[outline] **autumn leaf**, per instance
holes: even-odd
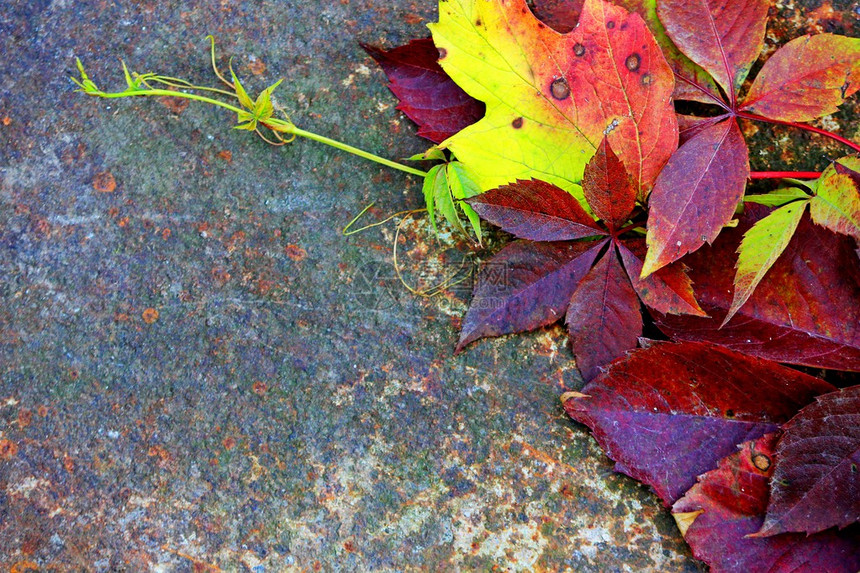
[[[730,104],[734,107],[738,90],[749,72],[751,66],[762,50],[769,4],[767,0],[661,0],[657,3],[659,17],[667,33],[679,50],[709,73],[730,97]]]
[[[747,213],[741,217],[737,228],[725,230],[713,245],[684,258],[683,262],[691,268],[690,275],[698,301],[711,318],[684,316],[655,315],[655,324],[667,335],[674,339],[711,342],[753,355],[781,362],[842,370],[860,371],[860,270],[854,241],[811,223],[808,216],[802,217],[793,238],[745,304],[725,326],[720,325],[733,300],[732,270],[736,259],[736,251],[744,234],[754,223],[767,215],[768,209],[755,205],[747,205]]]
[[[670,505],[695,483],[696,476],[717,466],[717,461],[735,451],[736,444],[775,431],[818,394],[831,391],[834,387],[818,379],[771,362],[751,357],[709,344],[653,342],[613,363],[606,371],[565,402],[565,409],[572,418],[590,427],[599,444],[616,463],[617,470],[653,487],[665,504]]]
[[[601,258],[579,283],[571,298],[565,322],[570,333],[570,344],[576,358],[576,363],[584,379],[589,380],[599,374],[601,368],[626,352],[635,348],[642,333],[643,324],[638,297],[614,252],[610,252]]]
[[[440,65],[467,93],[488,105],[485,118],[441,143],[474,172],[481,189],[491,189],[522,179],[540,179],[558,186],[582,199],[580,184],[584,168],[606,132],[612,145],[631,175],[641,200],[647,195],[656,176],[677,144],[677,126],[671,102],[673,78],[657,44],[641,18],[600,0],[586,0],[577,30],[562,35],[540,23],[532,14],[524,0],[451,0],[440,3],[439,23],[429,25],[441,54]]]
[[[795,38],[779,49],[767,60],[751,86],[741,110],[773,119],[785,121],[808,121],[834,113],[843,102],[860,88],[860,38],[852,38],[831,34],[819,34]]]
[[[583,195],[594,212],[604,223],[607,229],[598,226],[570,194],[545,182],[521,181],[474,197],[469,202],[481,216],[516,236],[531,240],[507,246],[481,270],[469,310],[464,320],[458,351],[480,337],[532,329],[557,321],[564,313],[570,336],[570,344],[581,372],[587,380],[596,376],[602,367],[635,347],[643,327],[639,300],[667,312],[689,312],[704,316],[693,295],[690,283],[680,266],[667,267],[646,280],[638,278],[642,263],[637,253],[644,251],[642,238],[621,237],[637,224],[623,226],[635,212],[635,191],[622,164],[605,139],[585,169]],[[582,256],[557,255],[560,244],[536,242],[591,238],[573,252]],[[498,282],[499,268],[510,269],[500,287],[493,284],[492,277]],[[534,252],[534,264],[528,263],[529,252]]]
[[[767,216],[756,222],[745,234],[738,249],[738,258],[734,283],[734,296],[730,307],[721,325],[726,324],[749,298],[767,272],[783,252],[791,239],[803,215],[808,201],[800,200],[779,207]]]
[[[432,40],[428,38],[412,41],[405,45],[387,51],[367,44],[360,44],[364,49],[382,68],[390,81],[389,88],[400,101],[397,107],[419,126],[417,134],[436,143],[440,142],[479,120],[484,115],[484,105],[467,94],[442,70],[437,61],[439,53]]]
[[[479,338],[532,330],[559,321],[564,315],[574,291],[581,278],[587,273],[603,245],[583,242],[565,242],[561,243],[517,241],[506,246],[481,268],[474,287],[471,305],[463,321],[460,338],[455,352],[461,352],[465,346]]]
[[[720,100],[719,90],[710,75],[680,52],[667,35],[665,29],[657,16],[657,0],[618,0],[613,3],[629,11],[640,15],[654,36],[674,74],[676,79],[673,99],[699,101],[705,103],[713,103]],[[579,19],[584,0],[534,0],[533,4],[536,16],[543,22],[560,32],[565,33],[575,28]]]
[[[749,173],[748,149],[736,121],[729,119],[702,129],[674,153],[657,179],[650,199],[647,232],[648,251],[642,272],[645,276],[714,240],[734,214],[736,206],[742,197]]]
[[[814,187],[814,196],[810,202],[810,213],[814,222],[838,233],[851,236],[860,241],[860,159],[852,156],[843,158],[833,163],[824,171]]]
[[[470,203],[484,219],[495,225],[503,228],[517,237],[534,241],[564,241],[606,234],[584,210],[578,202],[571,200],[570,194],[555,186],[539,180],[517,181],[515,185],[503,186],[475,197]]]
[[[739,450],[719,462],[719,467],[700,476],[698,482],[672,507],[673,515],[695,557],[705,562],[715,572],[747,572],[792,573],[799,571],[841,573],[854,573],[860,569],[860,527],[856,526],[837,532],[832,530],[809,536],[802,534],[786,534],[765,538],[748,537],[758,530],[763,520],[768,498],[768,484],[774,469],[776,434],[767,434],[755,440],[744,443]]]
[[[783,433],[776,450],[776,459],[766,516],[758,536],[768,536],[786,532],[816,533],[832,527],[844,528],[860,519],[860,385],[818,396],[815,403],[804,408],[783,427]]]

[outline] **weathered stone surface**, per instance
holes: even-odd
[[[11,1],[0,8],[0,253],[0,566],[50,570],[139,571],[225,571],[564,570],[698,570],[669,516],[647,490],[617,474],[584,429],[566,418],[557,399],[562,390],[581,387],[560,329],[477,344],[457,359],[451,357],[468,290],[465,283],[434,299],[414,298],[395,279],[390,259],[393,231],[390,225],[346,238],[339,231],[368,201],[377,200],[374,217],[420,206],[419,181],[304,140],[279,150],[230,127],[233,118],[213,109],[145,101],[98,101],[72,92],[73,60],[78,55],[99,85],[121,87],[120,57],[137,71],[161,71],[209,84],[206,34],[213,33],[248,85],[257,89],[285,76],[278,98],[298,124],[392,157],[405,157],[424,148],[409,122],[393,110],[395,102],[357,40],[395,45],[425,34],[424,23],[435,17],[432,2],[354,0],[334,2]],[[467,247],[432,241],[424,219],[405,223],[399,253],[409,281],[439,282],[469,253]],[[807,140],[783,141],[781,131],[765,128],[756,146],[780,158],[764,168],[819,166],[832,147],[816,147],[807,161]],[[792,32],[832,21],[814,1],[791,20]],[[832,12],[850,34],[857,16],[845,5]],[[833,120],[852,138],[851,108]]]

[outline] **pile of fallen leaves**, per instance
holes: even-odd
[[[435,145],[422,158],[436,162],[424,183],[425,198],[435,227],[437,213],[464,233],[463,216],[480,241],[480,218],[514,236],[479,272],[457,351],[479,338],[531,330],[563,320],[585,387],[562,397],[568,414],[588,426],[619,470],[651,486],[671,511],[695,555],[719,571],[859,571],[860,557],[860,386],[842,388],[778,363],[860,372],[860,161],[855,154],[836,159],[822,174],[754,173],[739,121],[778,123],[829,136],[858,152],[857,143],[805,123],[829,115],[860,87],[860,39],[828,34],[801,36],[776,50],[751,81],[746,76],[763,49],[769,6],[767,0],[584,0],[534,0],[533,11],[524,0],[441,0],[431,36],[391,50],[365,47],[386,71],[401,109]],[[785,184],[766,194],[746,193],[748,180],[770,177]],[[671,341],[643,340],[643,312]],[[676,102],[693,102],[699,116],[678,113]]]

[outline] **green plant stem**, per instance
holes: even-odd
[[[335,140],[297,127],[290,122],[274,119],[271,124],[278,126],[278,131],[316,141],[388,167],[420,177],[426,177],[426,172],[389,160],[358,148]],[[244,111],[240,108],[219,100],[197,94],[154,88],[142,90],[118,92],[84,91],[90,95],[110,99],[141,96],[162,97],[178,97],[213,105],[223,108],[238,114]]]
[[[355,147],[332,139],[315,133],[304,130],[294,126],[292,130],[288,132],[292,134],[319,142],[383,165],[398,170],[421,177],[425,177],[427,173],[378,156]]]

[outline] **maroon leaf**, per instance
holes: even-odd
[[[534,0],[533,5],[533,10],[537,18],[555,30],[561,33],[566,33],[575,28],[578,22],[585,0]]]
[[[640,278],[642,263],[641,259],[631,249],[644,253],[644,241],[625,241],[625,245],[619,245],[619,254],[632,285],[642,301],[647,306],[665,314],[691,314],[699,316],[707,316],[698,304],[695,298],[691,282],[684,269],[684,265],[677,263],[669,265],[658,270],[644,279]]]
[[[589,380],[598,374],[601,368],[627,351],[635,348],[643,327],[639,301],[612,248],[580,282],[571,298],[566,320],[570,336],[570,343],[579,369],[584,379]]]
[[[682,145],[697,135],[701,131],[706,128],[721,120],[719,116],[709,117],[701,117],[681,114],[677,114],[679,130],[679,143]]]
[[[519,180],[515,183],[491,190],[471,198],[468,202],[481,217],[518,237],[535,241],[561,241],[606,234],[583,209],[575,198],[567,192],[556,186],[539,180]]]
[[[816,533],[835,526],[843,528],[860,520],[860,385],[819,396],[816,402],[806,407],[784,426],[784,433],[779,442],[765,521],[758,535],[765,536],[788,532]]]
[[[683,260],[691,268],[690,275],[699,304],[712,318],[655,315],[656,325],[673,339],[713,342],[749,354],[782,362],[835,369],[860,371],[860,268],[854,242],[811,223],[807,215],[802,219],[792,240],[744,306],[723,328],[719,328],[733,297],[732,280],[737,248],[744,233],[754,222],[767,214],[769,210],[760,206],[746,205],[747,212],[736,229],[726,229],[712,247],[706,247]]]
[[[769,0],[661,0],[657,3],[659,17],[672,41],[684,54],[710,74],[729,96],[733,107],[736,100],[736,95],[751,66],[762,50],[769,6]]]
[[[648,253],[645,260],[643,272],[647,275],[697,249],[706,242],[711,243],[731,219],[742,196],[749,173],[748,149],[736,121],[731,119],[703,129],[678,149],[669,160],[657,180],[651,195],[647,232]]]
[[[636,191],[623,164],[614,152],[604,136],[595,154],[585,167],[582,184],[584,196],[595,215],[605,223],[612,233],[625,224],[635,205]]]
[[[606,373],[597,378],[581,391],[585,396],[567,400],[564,407],[574,419],[589,426],[601,446],[616,463],[616,469],[651,486],[668,506],[695,483],[696,476],[715,467],[718,460],[734,451],[736,444],[775,431],[815,396],[834,389],[826,382],[777,364],[737,353],[713,345],[694,343],[652,343],[648,348],[636,351],[611,365]]]
[[[773,471],[774,450],[776,434],[768,434],[752,442],[743,443],[739,451],[719,462],[719,468],[700,476],[699,482],[674,505],[672,511],[686,540],[693,550],[694,556],[708,564],[712,571],[787,573],[805,572],[854,573],[860,569],[860,527],[854,526],[841,532],[829,531],[807,537],[802,534],[786,534],[765,538],[747,537],[759,528],[763,520],[768,497],[768,482]]]
[[[490,262],[483,265],[477,279],[470,308],[463,321],[460,338],[455,352],[459,352],[469,343],[482,337],[532,330],[557,321],[563,316],[578,282],[589,270],[605,241],[596,244],[591,242],[538,243],[518,241],[504,247]]]
[[[430,38],[411,41],[405,45],[387,51],[367,44],[361,44],[367,53],[377,61],[390,80],[389,88],[401,102],[396,108],[402,111],[419,126],[418,134],[436,143],[440,142],[480,119],[484,114],[484,104],[468,95],[450,79],[437,62],[438,51]]]

